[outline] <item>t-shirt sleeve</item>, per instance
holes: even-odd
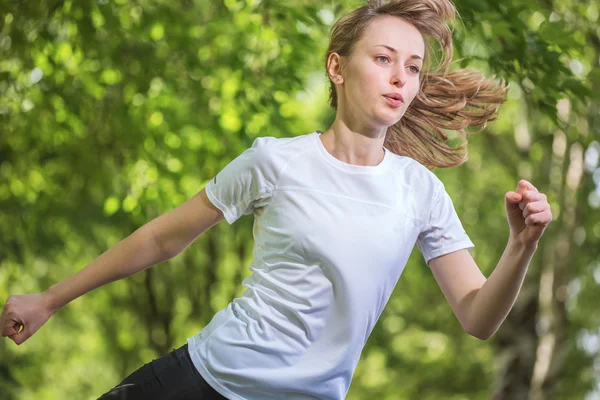
[[[246,150],[227,165],[206,185],[205,189],[208,199],[218,208],[222,211],[227,222],[232,224],[243,215],[249,214],[268,203],[276,183],[276,169],[269,154],[267,144],[276,138],[262,137],[256,139],[251,147]]]
[[[424,228],[420,233],[417,240],[417,245],[424,257],[427,265],[432,258],[438,257],[461,249],[469,249],[474,248],[474,244],[470,239],[463,227],[456,212],[450,197],[443,186],[438,187],[433,197],[432,207],[429,219],[425,224]]]

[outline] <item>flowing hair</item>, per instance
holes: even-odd
[[[507,87],[504,81],[488,78],[476,71],[467,69],[449,70],[453,55],[452,32],[448,24],[455,20],[456,10],[450,0],[368,0],[367,4],[341,17],[331,28],[329,45],[325,58],[325,69],[330,54],[335,52],[342,56],[350,56],[356,43],[361,39],[369,25],[378,17],[388,15],[401,18],[416,27],[429,45],[425,49],[424,67],[421,73],[420,90],[401,119],[387,130],[384,146],[396,154],[411,157],[430,169],[451,167],[463,164],[468,158],[466,135],[481,132],[489,121],[496,120],[498,107],[506,101]],[[446,131],[457,131],[462,143],[456,147],[449,147]],[[329,96],[329,105],[337,110],[337,94],[335,85],[330,79]],[[470,127],[477,128],[472,133],[465,130]],[[437,63],[432,61],[433,55],[438,55]],[[437,50],[430,48],[437,44]]]

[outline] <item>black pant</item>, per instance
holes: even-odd
[[[217,400],[226,399],[206,383],[193,364],[188,351],[188,344],[183,345],[164,356],[146,364],[131,374],[117,386],[102,396],[97,400],[210,400]]]

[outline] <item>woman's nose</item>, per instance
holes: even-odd
[[[392,77],[392,84],[399,87],[403,87],[406,83],[407,79],[407,75],[403,68],[400,68],[396,70]]]

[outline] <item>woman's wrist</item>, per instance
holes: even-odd
[[[45,291],[46,292],[41,293],[42,301],[47,309],[53,314],[60,310],[64,305],[60,303],[60,300],[56,293],[56,289],[55,284]]]

